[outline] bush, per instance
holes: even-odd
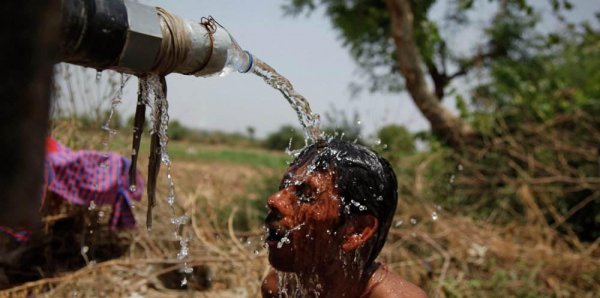
[[[268,135],[264,142],[264,147],[268,149],[275,150],[284,150],[288,148],[292,150],[303,148],[305,144],[304,138],[293,126],[285,125],[275,132]]]
[[[401,157],[404,156],[415,153],[415,142],[412,134],[403,126],[393,124],[382,127],[377,133],[377,137],[381,143],[376,148],[378,152],[393,164],[398,162]]]
[[[191,133],[190,129],[181,124],[178,120],[171,120],[169,123],[168,130],[168,134],[170,139],[176,141],[187,139],[189,138]]]

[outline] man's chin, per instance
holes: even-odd
[[[268,245],[268,260],[272,267],[278,271],[286,272],[290,272],[294,271],[293,268],[293,261],[294,259],[290,249],[282,247],[278,249],[276,246]]]

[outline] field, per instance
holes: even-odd
[[[171,211],[166,202],[166,181],[164,167],[159,175],[158,204],[154,211],[154,226],[151,232],[145,230],[146,196],[134,209],[139,228],[120,233],[115,240],[102,225],[102,216],[84,209],[72,209],[53,216],[79,216],[100,224],[80,226],[69,232],[82,234],[78,242],[70,243],[74,252],[68,258],[77,259],[84,267],[58,270],[43,278],[20,284],[0,292],[0,296],[19,297],[39,296],[44,297],[257,297],[262,279],[269,267],[262,244],[262,219],[267,195],[275,189],[290,157],[283,153],[252,148],[216,146],[185,142],[170,142],[169,148],[177,197],[177,208]],[[431,182],[399,173],[399,180],[403,190],[394,223],[380,260],[388,265],[391,270],[422,287],[433,297],[595,297],[600,290],[599,242],[583,243],[563,235],[536,219],[535,214],[523,220],[503,225],[494,225],[485,220],[449,213],[439,206],[421,198]],[[118,135],[102,145],[105,136],[96,134],[81,136],[71,134],[71,139],[62,141],[74,148],[110,149],[125,154],[129,151],[129,136]],[[183,262],[176,258],[181,246],[174,236],[175,226],[170,223],[171,218],[185,213],[191,219],[183,228],[182,235],[189,240],[189,256],[183,260],[195,270],[187,279],[187,285],[181,287]],[[139,169],[145,177],[147,162],[148,143],[143,143]],[[405,166],[418,170],[426,161],[415,158],[403,162]],[[111,256],[107,248],[111,243],[122,247],[118,254]],[[47,226],[52,229],[52,218],[46,218]],[[48,232],[46,237],[59,237],[55,235]],[[57,264],[67,259],[55,259]]]

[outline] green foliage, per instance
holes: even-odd
[[[268,135],[263,144],[264,147],[271,150],[284,150],[287,148],[293,150],[302,148],[305,144],[304,139],[300,132],[290,125],[284,125],[278,130]]]
[[[250,140],[248,137],[243,134],[235,132],[231,133],[219,131],[207,131],[193,130],[189,137],[189,142],[200,143],[210,145],[242,146],[245,147],[256,147],[254,140]]]
[[[361,144],[365,144],[361,138],[361,127],[358,112],[355,111],[351,119],[343,110],[339,110],[332,106],[330,111],[329,111],[324,114],[325,118],[322,129],[327,136],[331,136],[341,138],[345,140],[353,141]]]
[[[517,192],[519,185],[535,179],[554,179],[563,176],[573,180],[590,179],[599,175],[597,150],[600,128],[600,83],[600,31],[587,24],[579,28],[574,27],[563,34],[555,34],[547,38],[539,38],[537,45],[521,56],[502,59],[491,68],[491,77],[488,82],[477,87],[474,93],[477,110],[464,114],[484,136],[488,143],[485,147],[486,152],[477,159],[478,175],[489,178],[485,187],[475,191],[469,190],[477,195],[465,195],[450,203],[456,206],[478,205],[482,216],[488,216],[493,213],[500,219],[508,221],[527,212]],[[532,188],[533,195],[539,200],[543,199],[553,204],[550,208],[567,217],[568,228],[582,239],[591,241],[600,237],[600,216],[600,203],[597,199],[589,201],[581,210],[578,205],[594,196],[594,187],[583,182],[566,183],[556,182],[540,189]],[[545,216],[550,225],[561,221],[548,211]]]
[[[177,120],[171,120],[170,122],[169,120],[168,131],[168,135],[170,140],[172,140],[176,141],[186,139],[190,137],[191,131],[191,130],[183,125]]]
[[[233,205],[239,207],[239,210],[234,222],[234,226],[236,230],[247,231],[258,230],[263,224],[267,214],[266,202],[269,196],[278,191],[281,178],[279,174],[271,174],[252,181],[247,187],[248,191],[245,195],[237,197]]]
[[[242,148],[231,148],[219,146],[214,148],[208,147],[202,147],[194,146],[189,143],[173,142],[168,144],[168,150],[171,157],[196,160],[201,160],[209,162],[220,161],[230,162],[236,164],[253,166],[259,168],[271,168],[281,170],[285,168],[290,157],[284,154],[278,154],[261,150]],[[143,141],[141,148],[147,148],[147,141]]]
[[[125,127],[132,129],[134,125],[135,117],[135,115],[132,115],[128,117],[125,123]],[[145,133],[149,132],[149,123],[148,119],[145,119],[143,127],[143,129]]]
[[[386,10],[385,0],[356,0],[352,1],[326,0],[318,3],[326,7],[326,12],[335,28],[339,31],[344,45],[349,48],[351,53],[369,78],[372,84],[371,89],[375,90],[385,89],[396,90],[402,85],[399,75],[392,76],[388,75],[397,73],[394,61],[394,43],[389,39],[390,33],[390,20]],[[295,15],[305,11],[310,12],[316,8],[316,1],[307,0],[292,0],[284,7],[287,13]]]
[[[475,91],[475,98],[479,104],[487,110],[506,112],[514,115],[517,109],[518,118],[510,121],[530,120],[547,121],[559,113],[572,112],[585,106],[589,108],[594,106],[600,97],[600,74],[597,70],[600,66],[600,33],[589,26],[585,26],[580,30],[573,30],[561,35],[554,34],[547,38],[535,48],[533,53],[513,59],[506,59],[498,62],[492,69],[490,82],[478,87]]]
[[[380,154],[393,164],[397,163],[401,157],[416,153],[415,142],[412,134],[403,126],[393,124],[381,127],[377,133],[377,138],[379,139],[380,145],[376,147]]]
[[[466,14],[475,7],[475,0],[462,0],[450,1],[450,8],[445,19],[434,19],[430,17],[432,9],[438,1],[433,0],[411,1],[414,24],[414,36],[416,44],[425,64],[429,67],[437,67],[438,72],[445,72],[451,67],[467,71],[477,64],[488,61],[484,57],[493,60],[509,55],[515,51],[519,52],[527,39],[527,34],[534,28],[538,21],[529,2],[525,0],[495,1],[498,5],[494,18],[490,25],[483,29],[486,37],[479,45],[479,50],[485,49],[485,53],[471,53],[467,55],[447,47],[448,40],[457,36],[443,36],[440,31],[440,24],[446,27],[458,27],[469,22]],[[343,43],[349,50],[367,77],[370,91],[396,92],[404,90],[403,81],[396,63],[396,56],[403,53],[397,53],[390,31],[391,20],[385,0],[324,0],[320,1],[306,0],[289,0],[283,9],[290,15],[297,15],[303,12],[313,12],[319,5],[324,8],[334,27],[339,33]],[[567,9],[567,5],[562,6],[558,5],[556,11]],[[442,73],[449,76],[451,73]]]

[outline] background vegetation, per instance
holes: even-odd
[[[290,0],[286,9],[291,14],[310,12],[321,5],[366,76],[362,88],[375,92],[408,92],[432,125],[432,130],[414,133],[399,125],[382,126],[374,136],[363,136],[354,116],[335,108],[324,116],[326,133],[371,146],[392,162],[397,172],[401,197],[392,230],[381,258],[394,271],[426,289],[432,297],[597,297],[600,290],[600,85],[600,32],[598,22],[576,24],[565,18],[565,14],[575,3],[559,0],[547,1],[552,13],[563,25],[559,31],[540,30],[540,16],[530,0],[484,1],[498,6],[478,50],[467,54],[451,48],[452,42],[429,12],[436,1],[367,0],[355,1],[327,1]],[[209,295],[254,296],[267,266],[261,239],[266,197],[274,191],[290,157],[282,152],[304,147],[301,130],[287,125],[260,140],[251,127],[244,133],[207,132],[190,128],[171,120],[169,152],[173,159],[180,207],[175,212],[187,211],[192,220],[184,229],[190,240],[190,262],[199,273],[186,289],[204,290]],[[115,294],[180,295],[178,264],[173,258],[178,248],[174,240],[163,237],[171,232],[169,210],[160,210],[156,216],[157,230],[151,234],[141,230],[122,236],[128,239],[128,252],[118,259],[56,278],[52,277],[13,288],[8,294],[51,292],[56,295],[89,294],[102,289],[101,281],[111,283]],[[53,134],[71,147],[103,149],[105,136],[97,129],[105,124],[111,100],[119,88],[119,78],[107,78],[110,83],[101,107],[56,114]],[[447,26],[466,26],[479,1],[448,1]],[[114,113],[110,125],[122,132],[110,139],[105,148],[128,153],[130,122]],[[442,101],[452,96],[460,115],[447,117]],[[409,41],[398,36],[399,25],[413,16]],[[458,93],[456,83],[459,78],[468,82],[469,89]],[[171,272],[176,285],[170,288],[161,276]],[[134,210],[139,221],[144,222],[144,203]],[[210,290],[201,285],[209,278]],[[413,59],[416,67],[403,59]],[[81,258],[79,250],[71,257]]]

